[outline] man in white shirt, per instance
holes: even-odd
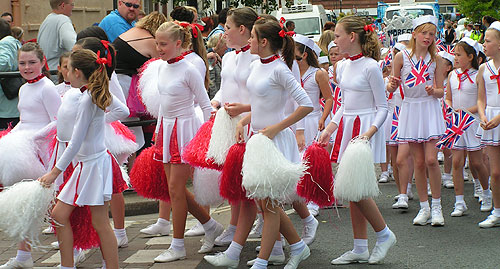
[[[37,40],[40,46],[43,50],[47,59],[48,66],[50,70],[56,70],[57,68],[60,56],[65,52],[71,51],[76,41],[76,33],[70,18],[74,5],[74,0],[50,0],[52,11],[41,24],[38,35]]]

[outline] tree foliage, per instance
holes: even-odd
[[[500,0],[453,0],[457,5],[458,11],[462,14],[471,19],[475,22],[480,22],[482,17],[486,15],[492,16],[497,19],[500,19],[500,9],[499,11],[500,4]]]

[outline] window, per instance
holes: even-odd
[[[306,35],[317,35],[321,34],[321,26],[319,18],[314,18],[310,17],[312,18],[302,18],[290,19],[294,21],[295,25],[295,29],[294,31],[299,34]]]

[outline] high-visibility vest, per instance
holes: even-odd
[[[478,30],[473,30],[475,31],[472,31],[470,38],[476,41],[479,41],[481,34],[482,33]]]

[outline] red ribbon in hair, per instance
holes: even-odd
[[[109,62],[107,58],[101,58],[100,55],[100,51],[98,51],[97,54],[97,58],[96,62],[98,65],[102,65],[105,64],[105,65],[109,64]]]
[[[112,61],[111,52],[109,48],[109,44],[110,42],[105,40],[101,40],[102,45],[106,48],[107,51],[106,56],[107,61],[106,63],[108,67],[111,67],[112,65]],[[98,55],[99,57],[99,53],[98,51]]]
[[[283,38],[288,35],[288,36],[292,36],[296,34],[295,33],[294,31],[290,31],[286,32],[283,30],[282,29],[279,33],[279,36]]]
[[[366,25],[364,26],[364,30],[367,31],[374,32],[374,28],[373,24],[369,24],[371,25]]]
[[[188,28],[189,27],[191,28],[193,37],[196,38],[198,37],[198,33],[199,25],[197,24],[192,24],[185,22],[180,22],[177,24],[184,28]]]
[[[44,54],[44,59],[45,63],[44,68],[45,66],[46,71],[50,71],[49,67],[48,66],[48,65],[47,59]]]
[[[257,19],[258,20],[262,18],[263,17],[258,16]]]
[[[280,27],[283,28],[286,21],[287,20],[283,17],[281,17],[279,21]]]

